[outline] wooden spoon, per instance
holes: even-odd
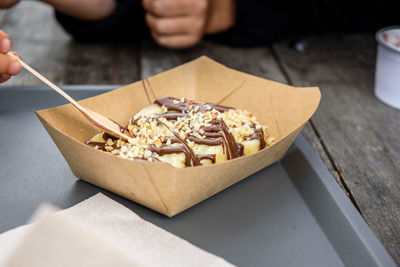
[[[121,126],[117,123],[109,119],[98,113],[86,108],[82,106],[65,92],[47,79],[24,62],[13,54],[9,52],[8,54],[14,59],[18,61],[23,67],[49,86],[65,98],[74,106],[93,124],[107,133],[115,137],[120,138],[124,140],[127,140],[131,137],[121,132]]]

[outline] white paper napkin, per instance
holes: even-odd
[[[0,266],[4,266],[7,261],[13,265],[23,263],[18,266],[33,266],[35,260],[40,262],[41,267],[53,266],[58,261],[62,267],[61,260],[65,263],[66,259],[72,259],[66,266],[99,266],[100,261],[104,263],[115,261],[112,266],[232,266],[231,264],[219,257],[205,251],[174,235],[142,219],[130,210],[100,193],[68,209],[57,212],[40,220],[36,223],[14,229],[0,235]],[[90,261],[90,258],[94,259],[93,255],[102,255],[95,260]],[[48,262],[53,265],[46,265],[46,257]],[[46,248],[50,243],[54,245]],[[89,265],[90,262],[98,265]]]

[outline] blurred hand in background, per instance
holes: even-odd
[[[182,48],[192,46],[200,41],[204,34],[213,34],[227,30],[234,25],[235,4],[235,0],[220,0],[216,1],[204,0],[143,0],[143,6],[146,12],[145,18],[147,26],[150,28],[151,35],[157,43],[163,46],[173,48]]]

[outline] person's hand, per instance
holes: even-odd
[[[192,46],[198,42],[202,37],[205,31],[209,6],[208,1],[209,0],[143,0],[143,8],[147,11],[145,19],[148,26],[155,41],[161,45],[172,48],[180,48]]]
[[[235,22],[236,4],[236,0],[143,0],[143,6],[146,11],[146,22],[155,41],[160,45],[172,48],[182,48],[195,45],[205,34],[213,34],[225,31],[232,27]]]
[[[0,83],[7,81],[10,77],[19,73],[21,68],[20,64],[16,61],[10,56],[6,54],[6,53],[10,51],[12,45],[11,40],[8,36],[4,31],[0,30]],[[12,52],[12,53],[20,58],[20,57],[16,52]]]

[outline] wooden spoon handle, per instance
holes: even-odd
[[[20,63],[22,67],[23,67],[30,72],[35,76],[53,89],[65,98],[72,104],[79,109],[83,111],[87,110],[83,107],[65,92],[50,81],[35,70],[27,64],[13,54],[9,52],[7,54]]]
[[[23,67],[34,75],[61,95],[69,101],[73,105],[92,123],[96,126],[102,129],[113,136],[127,140],[130,138],[130,137],[121,132],[121,126],[115,122],[95,112],[90,110],[83,107],[78,103],[71,97],[61,89],[54,84],[32,68],[27,64],[14,55],[9,52],[8,54],[14,59],[18,61],[21,65]]]

